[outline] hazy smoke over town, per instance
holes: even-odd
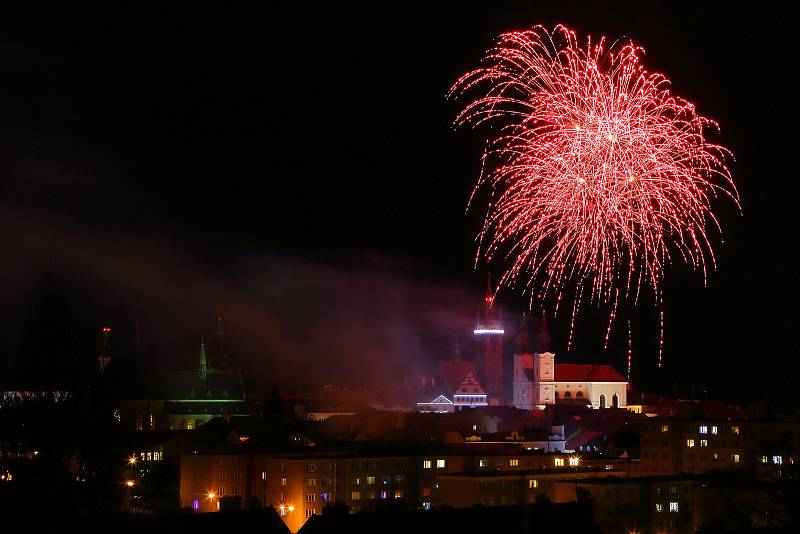
[[[170,368],[195,368],[201,335],[209,342],[214,335],[216,315],[223,316],[227,349],[235,364],[241,366],[255,382],[305,386],[331,382],[342,384],[369,384],[393,382],[415,363],[451,356],[457,337],[468,331],[481,295],[453,283],[418,279],[412,263],[367,254],[336,264],[265,253],[243,256],[219,266],[218,258],[200,256],[175,240],[156,240],[80,224],[35,212],[3,209],[3,250],[12,251],[16,261],[2,264],[7,315],[26,315],[31,299],[48,276],[60,279],[69,294],[81,296],[85,303],[81,308],[70,307],[68,320],[90,359],[101,325],[110,324],[114,329],[112,356],[128,357],[134,346],[134,324],[138,317],[146,350]],[[21,321],[8,321],[4,336],[20,337],[28,326]],[[127,309],[114,308],[116,302],[135,303]],[[461,349],[469,354],[470,345],[461,339]]]

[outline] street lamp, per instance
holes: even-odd
[[[128,460],[128,464],[132,466],[135,466],[137,462],[137,459],[135,455],[132,455]]]
[[[134,486],[135,482],[132,480],[127,480],[125,483],[126,486],[129,487],[129,488]]]

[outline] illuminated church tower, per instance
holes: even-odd
[[[504,333],[502,311],[494,302],[494,294],[489,280],[483,308],[479,310],[474,333],[478,345],[477,356],[477,362],[483,372],[483,384],[487,394],[487,400],[490,405],[500,405],[504,403],[503,384],[503,337]]]

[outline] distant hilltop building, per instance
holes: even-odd
[[[555,354],[549,352],[549,337],[546,318],[542,316],[538,337],[538,345],[536,352],[528,352],[530,348],[525,317],[518,340],[519,352],[514,355],[513,398],[512,406],[522,409],[542,409],[549,404],[554,404],[561,399],[584,403],[595,408],[626,408],[628,381],[610,365],[572,364],[555,364]]]
[[[479,309],[475,327],[473,332],[477,345],[477,362],[482,371],[482,380],[485,387],[489,405],[505,405],[503,383],[503,339],[505,332],[503,325],[503,318],[502,311],[499,306],[495,305],[494,291],[489,280],[483,306]]]
[[[216,417],[226,418],[249,415],[241,373],[230,365],[224,344],[224,334],[221,317],[217,321],[216,340],[211,350],[207,351],[205,341],[200,340],[198,367],[192,371],[164,372],[160,363],[137,350],[135,359],[128,362],[128,368],[117,368],[114,373],[115,363],[122,364],[123,362],[112,361],[105,374],[117,390],[114,394],[119,400],[114,415],[126,428],[139,430],[194,429]],[[137,339],[137,348],[142,345]]]

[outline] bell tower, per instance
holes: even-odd
[[[503,357],[503,339],[504,333],[502,311],[495,302],[495,296],[489,277],[483,307],[479,310],[474,333],[478,347],[478,364],[483,372],[483,384],[487,394],[487,400],[490,405],[499,405],[504,404]]]

